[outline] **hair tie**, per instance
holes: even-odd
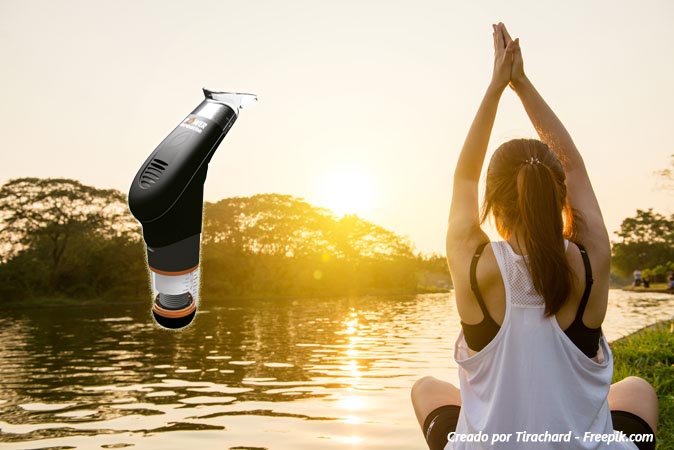
[[[531,157],[524,160],[524,163],[532,165],[536,164],[540,164],[540,160],[535,156],[531,156]]]

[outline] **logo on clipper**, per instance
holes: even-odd
[[[183,121],[180,125],[182,127],[200,133],[206,128],[207,124],[206,122],[200,120],[193,117],[189,117]]]

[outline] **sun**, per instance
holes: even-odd
[[[356,168],[348,168],[324,176],[320,181],[319,185],[318,200],[321,205],[330,209],[339,216],[347,214],[356,214],[362,216],[370,212],[372,207],[373,185],[371,178],[363,170]]]

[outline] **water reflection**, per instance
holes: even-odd
[[[424,448],[409,402],[409,387],[420,375],[431,374],[457,381],[451,350],[459,327],[451,296],[440,294],[389,298],[379,297],[328,299],[231,301],[207,305],[189,329],[178,333],[155,328],[144,305],[103,308],[60,308],[14,311],[0,320],[0,440],[9,448],[59,447],[112,447],[175,448],[193,445],[196,438],[202,447],[300,449],[357,447],[397,449]],[[674,315],[674,296],[628,293],[613,291],[604,329],[609,341],[651,322]]]

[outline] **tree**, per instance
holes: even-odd
[[[336,258],[373,258],[392,259],[413,257],[413,248],[409,241],[384,228],[364,220],[355,215],[347,215],[337,219],[331,211],[311,205],[303,200],[289,195],[273,194],[260,194],[250,197],[239,197],[224,199],[214,204],[207,203],[205,209],[204,230],[204,244],[230,248],[246,254],[260,254],[290,257],[308,257],[313,255],[327,253]]]
[[[205,204],[202,249],[203,288],[201,298],[210,299],[230,295],[303,295],[324,294],[339,295],[368,292],[416,291],[419,271],[444,276],[447,266],[416,255],[409,240],[354,215],[338,218],[329,210],[313,206],[300,198],[277,194],[262,194],[249,197],[236,197]],[[5,247],[0,264],[0,298],[45,297],[137,299],[149,297],[145,249],[138,224],[127,209],[126,195],[118,191],[93,188],[74,180],[25,178],[10,181],[0,188],[0,246]]]
[[[338,255],[347,259],[356,257],[386,260],[409,259],[414,257],[412,244],[406,239],[382,227],[364,220],[355,215],[345,215],[327,231],[327,235],[332,244],[332,251]]]
[[[235,249],[246,254],[262,254],[284,256],[305,256],[321,250],[326,244],[321,231],[333,224],[334,218],[328,210],[313,206],[302,200],[289,195],[275,194],[260,194],[250,197],[241,197],[227,198],[215,203],[206,203],[203,232],[204,236],[204,244],[217,244]]]
[[[418,263],[411,244],[407,239],[354,215],[347,215],[338,219],[331,211],[311,205],[300,198],[277,194],[260,194],[250,197],[224,199],[216,203],[207,203],[205,207],[204,230],[204,289],[214,295],[232,294],[239,295],[343,293],[393,289],[412,291],[416,288],[415,270]]]
[[[43,271],[38,271],[46,281],[46,289],[57,290],[60,271],[68,263],[71,270],[100,262],[86,259],[84,249],[95,248],[96,242],[115,239],[119,242],[139,242],[138,224],[129,213],[125,195],[118,191],[87,186],[75,180],[61,179],[22,178],[11,180],[0,188],[0,246],[3,250],[1,262],[5,263],[21,254],[26,253],[20,260],[15,261],[14,268],[21,262],[30,260],[35,268],[42,267]],[[72,247],[77,247],[77,251],[68,251]]]
[[[625,277],[630,276],[635,269],[655,268],[656,266],[669,264],[674,258],[674,214],[668,217],[650,210],[637,210],[636,216],[624,219],[621,225],[621,229],[615,233],[622,239],[613,245],[613,266],[618,274]]]
[[[46,239],[50,242],[52,262],[57,267],[69,240],[73,235],[89,230],[96,230],[108,236],[129,235],[138,231],[137,223],[129,216],[125,195],[116,190],[106,190],[84,185],[75,180],[61,179],[22,178],[11,180],[0,188],[0,243],[7,252],[2,252],[5,258],[10,257],[22,249],[41,239]]]

